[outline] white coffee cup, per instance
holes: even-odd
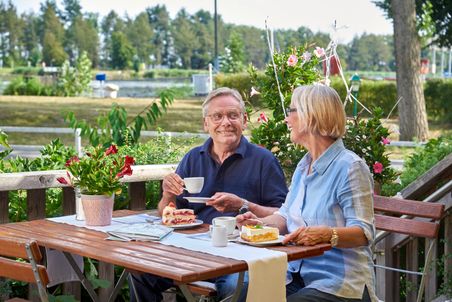
[[[236,225],[236,221],[235,217],[223,216],[219,217],[217,217],[212,220],[212,225],[218,226],[219,225],[225,226],[227,231],[227,235],[231,235],[234,233]]]
[[[228,241],[227,234],[227,230],[225,226],[221,225],[212,225],[210,228],[212,241],[212,245],[216,247],[223,247],[227,246]]]
[[[204,177],[189,177],[182,179],[184,180],[185,188],[189,193],[200,193],[203,187],[204,183]]]

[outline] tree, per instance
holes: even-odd
[[[379,35],[369,34],[364,33],[360,37],[356,36],[352,41],[350,46],[350,50],[348,54],[349,69],[354,70],[363,70],[384,71],[388,69],[392,56],[393,50],[389,42],[387,37]]]
[[[154,33],[152,41],[154,48],[155,64],[160,65],[165,65],[171,67],[174,63],[176,59],[174,52],[174,41],[171,35],[171,20],[168,12],[165,5],[156,5],[155,7],[145,9],[148,15],[149,22],[154,30]]]
[[[122,32],[113,32],[111,39],[112,48],[111,59],[111,64],[113,68],[118,69],[126,69],[131,67],[132,61],[134,54],[134,50],[127,38]]]
[[[221,71],[228,73],[236,73],[244,71],[244,50],[243,41],[240,35],[235,32],[231,32],[230,39],[228,44],[225,48],[225,55],[221,57],[220,62],[220,67]]]
[[[175,51],[180,60],[180,62],[183,68],[192,68],[191,62],[194,51],[199,42],[193,28],[190,18],[185,9],[181,9],[177,14],[176,18],[172,23],[172,35],[174,38],[174,43]]]
[[[24,25],[23,20],[20,19],[17,14],[16,8],[10,0],[6,6],[0,3],[0,17],[1,15],[0,24],[1,47],[2,51],[2,60],[6,66],[14,67],[15,63],[20,63],[21,57],[21,40],[23,33],[23,29]]]
[[[153,48],[152,42],[153,36],[153,29],[149,23],[147,14],[145,12],[141,12],[134,20],[129,20],[126,25],[126,34],[128,39],[135,50],[138,58],[138,62],[150,63],[150,55],[152,54]]]
[[[398,96],[402,98],[399,104],[400,132],[400,140],[411,140],[415,138],[423,141],[428,139],[428,125],[423,88],[423,84],[420,73],[420,44],[416,26],[416,15],[415,0],[391,0],[391,6],[394,23],[394,44],[395,48],[397,88]]]
[[[103,18],[101,25],[101,29],[104,40],[103,39],[104,45],[103,50],[101,54],[101,60],[104,65],[108,66],[112,61],[112,34],[115,32],[123,32],[125,27],[122,19],[117,15],[115,11],[111,10],[108,15]]]
[[[436,38],[434,42],[436,42],[441,46],[452,46],[452,24],[451,19],[452,5],[452,1],[448,0],[422,0],[423,3],[429,2],[431,5],[431,12],[429,17],[432,19],[435,29],[436,34]]]
[[[38,29],[39,25],[39,20],[37,16],[33,13],[23,14],[21,18],[25,23],[24,27],[24,31],[22,37],[22,43],[24,50],[25,58],[30,62],[32,66],[36,66],[42,60],[42,55],[40,50]]]
[[[42,34],[41,40],[43,51],[43,59],[46,64],[51,65],[60,65],[66,60],[67,56],[63,48],[62,41],[64,41],[64,29],[63,25],[57,15],[56,5],[54,1],[47,0],[44,4],[41,4],[42,18],[41,32]]]
[[[79,16],[74,19],[72,24],[69,30],[72,31],[72,39],[74,44],[72,53],[75,55],[78,55],[85,51],[93,66],[97,66],[99,62],[98,57],[98,43],[99,45],[98,33],[96,29],[90,20],[85,19],[81,16]]]

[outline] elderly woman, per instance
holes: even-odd
[[[287,233],[283,244],[310,245],[329,242],[334,247],[322,256],[289,262],[286,291],[289,301],[375,301],[374,278],[370,246],[375,236],[373,205],[372,179],[369,170],[364,161],[355,154],[345,148],[341,138],[344,134],[346,121],[345,112],[339,96],[334,89],[322,85],[300,86],[294,90],[291,105],[287,110],[286,122],[290,129],[291,141],[306,148],[308,152],[299,163],[293,176],[291,186],[285,202],[279,210],[272,215],[259,219],[251,212],[236,217],[239,225],[260,223],[276,225],[282,234]]]

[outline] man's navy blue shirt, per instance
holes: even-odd
[[[212,219],[218,216],[235,216],[238,212],[231,212],[223,213],[219,212],[212,207],[201,204],[188,203],[182,196],[190,196],[211,197],[217,192],[223,192],[232,193],[251,202],[264,206],[275,207],[279,208],[285,200],[286,195],[288,190],[285,181],[283,172],[277,160],[270,151],[262,147],[250,143],[242,136],[240,143],[234,154],[228,157],[221,165],[212,158],[210,154],[210,148],[213,142],[210,137],[202,146],[195,147],[187,153],[177,167],[176,173],[182,178],[187,177],[204,177],[204,185],[202,191],[198,194],[192,194],[185,192],[181,195],[177,196],[176,202],[178,208],[193,208],[197,217],[207,223],[211,223]]]

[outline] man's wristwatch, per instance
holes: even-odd
[[[333,247],[337,246],[339,238],[336,228],[332,228],[331,231],[332,229],[332,234],[330,239],[330,243],[332,247]]]
[[[243,204],[242,205],[240,209],[239,210],[239,214],[243,214],[249,211],[249,201],[245,199],[242,199]]]

